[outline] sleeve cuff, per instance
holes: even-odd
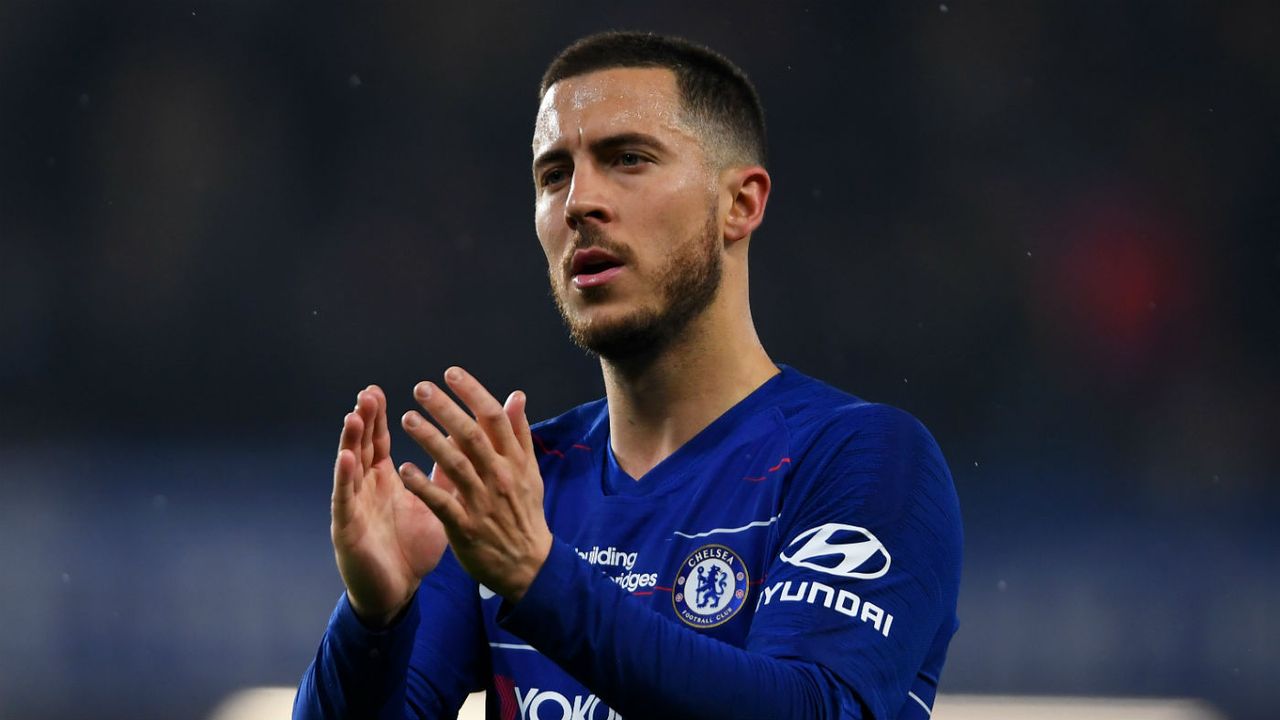
[[[349,597],[344,590],[330,621],[330,626],[339,643],[352,653],[358,652],[370,661],[385,662],[397,640],[403,639],[406,634],[411,638],[416,632],[416,623],[410,619],[418,617],[418,592],[414,594],[404,611],[386,628],[378,629],[371,629],[362,621],[351,606]]]
[[[530,586],[520,600],[514,603],[504,599],[499,608],[496,619],[499,626],[521,637],[527,637],[522,630],[546,625],[573,603],[566,603],[565,591],[575,583],[575,576],[583,571],[582,561],[570,545],[556,538],[546,560]]]

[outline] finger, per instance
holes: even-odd
[[[518,448],[518,444],[502,405],[494,397],[475,377],[461,368],[456,366],[448,369],[444,376],[447,383],[472,413],[498,454],[507,456]]]
[[[354,500],[362,473],[359,461],[354,452],[349,449],[344,448],[339,451],[335,465],[334,482],[331,511],[334,519],[340,526],[348,523],[353,515]]]
[[[358,453],[363,430],[362,421],[354,409],[345,415],[343,421],[343,427],[340,434],[339,451],[344,449],[353,451]]]
[[[356,408],[363,422],[363,432],[360,443],[360,456],[363,466],[366,471],[371,467],[374,460],[373,445],[372,439],[374,427],[376,423],[376,400],[370,392],[366,389],[357,394]]]
[[[335,488],[340,479],[345,478],[348,482],[352,494],[360,492],[363,469],[360,458],[360,443],[364,430],[363,420],[359,414],[353,411],[344,417],[343,429],[340,438],[340,444],[338,456],[335,466]],[[350,464],[344,464],[344,453],[351,458]]]
[[[476,508],[485,504],[484,497],[487,493],[484,484],[468,456],[448,437],[416,411],[408,411],[402,418],[402,425],[405,430],[435,461],[438,466],[443,468],[452,484],[462,495],[469,507]]]
[[[521,391],[517,390],[511,393],[503,407],[516,440],[529,459],[535,458],[531,429],[527,417],[527,396]]]
[[[460,491],[444,469],[440,467],[438,463],[433,463],[432,470],[428,476],[433,483],[444,488],[456,496]]]
[[[390,457],[390,435],[388,427],[386,395],[378,385],[371,385],[368,392],[373,395],[376,402],[375,419],[372,433],[373,459],[374,464]]]
[[[473,418],[435,384],[428,381],[424,381],[415,386],[415,397],[422,406],[442,426],[444,430],[456,443],[454,450],[460,450],[470,460],[470,464],[481,478],[488,476],[495,466],[496,454],[485,433]],[[444,464],[447,469],[452,470],[449,464]],[[438,462],[442,459],[433,455]]]
[[[400,476],[405,487],[424,502],[428,507],[448,528],[457,529],[463,527],[468,518],[466,511],[453,493],[433,482],[416,466],[411,463],[405,463],[400,468]]]
[[[426,473],[416,463],[410,462],[404,462],[399,466],[398,471],[402,477],[407,473],[417,473],[426,476],[429,482],[441,488],[457,498],[458,493],[457,488],[447,476],[445,472],[439,470],[437,465],[433,464],[432,473]]]

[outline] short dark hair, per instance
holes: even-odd
[[[756,90],[744,72],[724,56],[704,46],[681,38],[650,33],[610,31],[591,35],[576,41],[558,54],[543,74],[538,99],[543,99],[550,87],[561,80],[602,70],[618,68],[665,68],[674,73],[684,110],[694,120],[707,124],[716,137],[728,138],[733,161],[764,164],[767,159],[764,112]]]

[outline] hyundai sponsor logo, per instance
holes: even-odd
[[[796,536],[780,554],[780,558],[789,564],[839,577],[858,579],[873,579],[881,577],[888,572],[891,562],[890,554],[884,546],[869,530],[857,526],[835,523],[828,523],[805,531]]]

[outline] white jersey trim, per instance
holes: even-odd
[[[766,520],[754,521],[743,526],[734,528],[718,528],[699,533],[689,534],[674,530],[674,534],[685,538],[692,539],[709,536],[715,534],[728,534],[741,532],[754,527],[766,527],[778,521],[780,517],[780,514]]]
[[[908,691],[908,696],[920,705],[926,712],[931,718],[932,711],[930,707],[918,696],[912,691]]]

